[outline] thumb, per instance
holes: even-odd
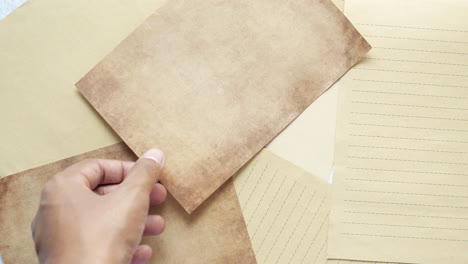
[[[150,149],[142,155],[140,159],[135,162],[135,163],[128,173],[123,182],[123,184],[129,186],[136,187],[149,194],[151,191],[154,185],[159,179],[160,174],[165,161],[165,155],[161,150],[157,149]]]

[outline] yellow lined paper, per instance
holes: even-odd
[[[327,262],[327,246],[329,203],[328,186],[325,182],[282,159],[264,149],[242,169],[234,179],[236,189],[258,263],[270,263],[347,264],[351,262],[342,260],[331,260]],[[359,264],[363,262],[352,262],[352,264]]]
[[[340,82],[338,127],[330,237],[329,257],[360,260],[423,263],[468,263],[468,173],[468,35],[468,1],[413,1],[351,0],[346,2],[346,14],[374,47],[365,60],[349,72]]]

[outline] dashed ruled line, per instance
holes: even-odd
[[[371,35],[365,34],[364,37],[379,38],[391,39],[404,40],[422,41],[433,42],[445,43],[462,44],[468,44],[468,42],[462,41],[443,40],[435,39],[414,38],[408,37],[397,37],[391,36],[375,35]]]
[[[395,184],[414,185],[426,185],[430,186],[447,187],[466,188],[468,188],[468,185],[451,184],[443,183],[437,183],[417,182],[407,181],[387,180],[377,180],[373,179],[353,178],[345,178],[346,181],[360,181],[371,182],[388,183]]]
[[[467,78],[468,76],[468,75],[452,74],[445,73],[431,72],[410,71],[395,70],[389,69],[384,69],[368,68],[360,67],[356,67],[352,69],[354,70],[373,71],[387,72],[404,73],[410,74],[414,74],[431,75],[431,76],[436,75],[440,76],[459,77],[463,77]]]
[[[411,118],[430,119],[440,120],[455,121],[468,121],[468,119],[458,118],[439,117],[427,116],[421,116],[409,115],[389,114],[379,113],[359,112],[349,112],[352,114],[361,115],[365,115],[384,116],[394,117],[405,118]]]
[[[355,25],[367,26],[374,27],[381,27],[394,28],[413,29],[420,30],[439,31],[451,32],[464,33],[468,33],[468,31],[462,30],[447,29],[437,28],[416,27],[406,26],[392,25],[380,24],[360,23],[355,23]]]
[[[468,163],[457,162],[439,161],[424,160],[404,159],[384,158],[369,157],[357,156],[350,156],[349,154],[348,158],[357,159],[379,160],[394,161],[412,162],[427,163],[441,164],[460,165],[468,165]]]
[[[449,107],[437,106],[419,105],[405,104],[389,103],[379,102],[359,101],[353,100],[352,103],[361,104],[381,105],[392,106],[412,107],[417,108],[422,108],[437,109],[441,109],[456,110],[467,111],[468,109],[468,108]]]
[[[459,154],[463,154],[468,152],[453,151],[439,150],[424,149],[406,148],[394,147],[378,146],[372,145],[374,146],[364,145],[355,145],[349,144],[348,147],[363,148],[379,149],[394,150],[412,151],[429,152],[446,153]]]
[[[377,80],[371,79],[364,79],[354,78],[350,80],[361,82],[366,82],[381,83],[400,84],[398,85],[424,86],[441,87],[448,88],[446,87],[457,88],[463,88],[467,89],[468,87],[468,86],[453,85],[445,84],[424,83],[418,82],[412,82],[392,81]]]
[[[407,140],[426,141],[440,142],[455,143],[461,143],[468,144],[468,141],[452,140],[441,139],[421,138],[408,137],[388,136],[375,135],[357,134],[349,134],[349,136],[361,137],[376,138],[396,139],[399,140]]]
[[[427,94],[408,93],[394,92],[375,91],[371,90],[352,90],[352,92],[368,93],[379,94],[384,94],[399,95],[410,96],[429,97],[439,98],[458,99],[464,100],[468,99],[468,97],[450,96],[439,95]]]
[[[430,174],[439,175],[447,175],[464,176],[468,176],[468,174],[463,174],[453,173],[443,172],[425,171],[405,170],[388,169],[374,168],[369,168],[351,167],[346,167],[350,169],[361,170],[378,171],[395,172],[414,173]]]
[[[417,239],[420,240],[436,240],[441,241],[460,242],[468,242],[468,240],[458,239],[439,238],[435,237],[427,237],[407,236],[401,236],[389,235],[371,234],[351,233],[340,233],[342,234],[352,236],[363,236],[376,237],[395,238]]]
[[[441,131],[454,132],[468,132],[468,130],[457,129],[443,128],[437,128],[425,127],[405,126],[386,125],[380,124],[360,123],[349,123],[350,125],[365,126],[383,127],[392,128],[414,129],[427,130]]]
[[[389,61],[396,62],[415,63],[427,64],[442,65],[457,66],[468,67],[468,64],[449,63],[445,62],[430,61],[412,60],[393,59],[385,58],[367,57],[363,60],[372,60]]]

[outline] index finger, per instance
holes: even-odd
[[[72,179],[76,179],[82,182],[87,187],[92,190],[96,188],[97,186],[105,184],[117,184],[122,182],[125,178],[132,167],[133,167],[136,162],[128,161],[101,159],[85,159],[67,168],[63,171],[59,173],[59,176],[71,177]]]

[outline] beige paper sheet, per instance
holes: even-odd
[[[112,144],[121,141],[76,90],[75,83],[162,4],[164,0],[102,0],[98,1],[84,0],[42,0],[29,1],[0,22],[0,119],[2,123],[0,134],[0,178],[4,176]]]
[[[258,263],[291,263],[300,264],[304,263],[317,264],[367,264],[363,262],[340,260],[327,260],[326,251],[327,247],[329,202],[329,188],[325,181],[310,174],[264,149],[244,167],[237,174],[234,178],[234,182],[252,243]]]
[[[315,175],[326,181],[328,178],[333,167],[336,121],[338,87],[339,83],[336,83],[321,96],[312,104],[286,128],[265,147],[278,156],[302,168],[313,175]]]
[[[331,0],[337,7],[339,10],[343,12],[344,8],[344,0]]]
[[[468,108],[468,26],[466,18],[468,11],[468,1],[420,1],[348,0],[344,11],[374,47],[365,60],[348,73],[340,82],[340,102],[331,222],[329,257],[364,260],[421,263],[468,263],[468,173],[468,120],[466,115]]]
[[[192,215],[188,215],[170,195],[162,207],[153,208],[153,213],[160,213],[166,219],[166,229],[161,236],[144,238],[143,242],[152,246],[154,253],[151,263],[256,263],[254,255],[234,187],[233,182],[227,182]],[[31,237],[30,224],[37,209],[42,185],[57,172],[78,161],[87,158],[103,158],[129,160],[134,160],[135,156],[125,145],[121,143],[43,166],[0,179],[0,254],[6,264],[13,263],[37,263],[33,242]]]
[[[174,197],[190,213],[255,154],[271,140],[366,53],[370,47],[336,7],[329,1],[310,1],[302,0],[286,1],[256,0],[228,1],[208,0],[191,1],[175,0],[169,2],[148,19],[77,84],[80,91],[138,156],[152,146],[159,146],[168,154],[167,169],[162,181]]]

